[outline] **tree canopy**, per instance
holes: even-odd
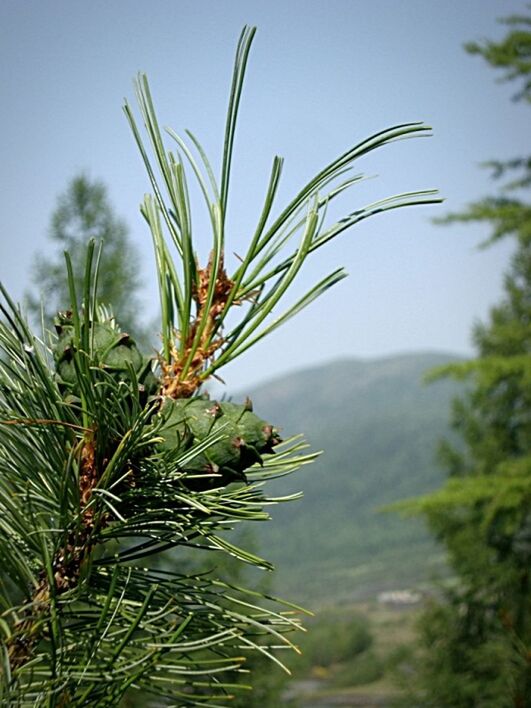
[[[449,474],[443,488],[404,506],[425,516],[435,534],[447,548],[449,562],[457,576],[457,585],[446,593],[446,603],[433,603],[422,620],[422,636],[427,652],[420,679],[423,695],[428,696],[427,705],[461,708],[477,706],[528,706],[531,693],[531,331],[531,206],[527,191],[531,183],[531,160],[526,154],[509,161],[488,163],[494,170],[494,177],[507,179],[496,194],[471,204],[464,212],[447,216],[445,223],[484,222],[491,230],[487,243],[510,237],[515,243],[515,251],[504,281],[504,297],[491,311],[487,321],[476,325],[473,335],[479,356],[471,361],[442,368],[431,376],[449,375],[466,382],[465,393],[453,403],[452,425],[458,439],[441,444],[440,457]],[[507,20],[512,29],[502,41],[466,45],[469,52],[483,56],[491,66],[503,69],[505,78],[522,84],[516,99],[529,101],[531,81],[531,17],[512,17]]]
[[[138,252],[128,235],[128,228],[124,220],[116,216],[110,202],[105,184],[101,181],[92,179],[82,173],[73,177],[62,194],[58,197],[56,207],[51,217],[48,237],[55,249],[55,253],[50,256],[39,254],[35,257],[33,269],[34,290],[28,296],[28,305],[34,315],[39,316],[42,304],[46,320],[49,325],[58,311],[67,309],[70,298],[65,273],[64,251],[68,251],[73,265],[74,283],[81,293],[84,276],[84,265],[89,239],[104,243],[99,271],[98,289],[100,301],[119,313],[122,325],[126,331],[137,334],[141,328],[138,315],[141,310],[139,294],[140,282],[140,261]]]

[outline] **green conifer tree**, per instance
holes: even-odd
[[[120,321],[125,330],[138,336],[142,330],[138,315],[141,309],[139,299],[140,277],[140,261],[137,250],[129,237],[126,222],[116,216],[110,203],[106,187],[102,181],[90,179],[87,175],[80,173],[71,179],[65,191],[57,198],[57,205],[51,217],[48,236],[55,248],[54,256],[36,255],[33,266],[34,291],[27,294],[28,309],[36,318],[40,318],[41,305],[49,327],[57,312],[69,298],[68,287],[64,271],[64,250],[68,251],[72,260],[75,284],[78,291],[82,290],[86,252],[90,239],[104,242],[105,246],[99,270],[98,299],[120,314]]]
[[[504,298],[491,310],[488,322],[475,326],[474,338],[479,358],[469,362],[445,367],[433,375],[450,375],[468,382],[466,392],[453,404],[452,425],[460,441],[443,443],[439,454],[450,476],[441,490],[404,506],[425,515],[436,536],[447,548],[450,565],[457,574],[458,585],[446,593],[445,603],[432,603],[420,624],[426,655],[420,674],[423,705],[453,708],[531,706],[531,247],[531,204],[528,193],[531,182],[531,159],[526,155],[510,161],[489,163],[497,177],[511,177],[498,194],[470,205],[463,213],[447,216],[445,223],[483,222],[491,228],[490,243],[505,237],[513,239],[517,247],[504,281]],[[504,79],[522,81],[516,100],[531,101],[531,17],[511,17],[505,21],[512,27],[503,41],[466,45],[469,52],[482,55],[492,66],[504,69]]]
[[[241,404],[208,400],[202,394],[203,383],[345,276],[342,268],[331,273],[283,311],[277,308],[309,254],[360,220],[385,210],[439,201],[432,190],[405,194],[360,207],[335,223],[326,219],[326,205],[361,179],[345,174],[357,158],[408,135],[426,134],[427,126],[417,123],[395,126],[360,142],[324,168],[274,215],[273,206],[283,161],[275,157],[265,200],[247,251],[230,272],[225,257],[225,224],[237,113],[254,29],[245,27],[238,45],[230,95],[219,183],[197,139],[189,132],[186,141],[170,130],[173,150],[165,148],[146,78],[139,76],[136,93],[151,152],[129,105],[124,108],[154,189],[141,206],[154,243],[161,308],[161,351],[152,359],[146,358],[105,308],[98,306],[98,255],[90,242],[82,284],[77,284],[71,256],[66,257],[69,298],[56,320],[56,329],[44,342],[37,338],[5,291],[0,309],[0,564],[9,578],[0,585],[0,703],[21,706],[115,706],[133,694],[172,706],[220,706],[230,702],[231,693],[244,690],[245,657],[256,652],[282,667],[282,650],[296,648],[289,634],[300,626],[296,607],[230,581],[213,572],[194,572],[185,566],[166,572],[153,563],[166,550],[192,549],[199,554],[226,554],[268,570],[272,565],[232,541],[231,530],[244,522],[266,520],[268,505],[289,499],[271,499],[263,488],[270,479],[290,473],[315,459],[299,438],[282,442],[275,426],[256,415],[249,400]],[[199,182],[212,223],[212,249],[206,266],[199,263],[192,234],[187,182],[188,168]]]

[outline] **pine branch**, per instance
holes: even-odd
[[[251,403],[213,402],[200,395],[203,383],[346,276],[341,268],[326,276],[278,314],[277,310],[310,254],[365,218],[388,210],[440,201],[432,190],[402,193],[353,210],[335,223],[326,223],[327,204],[362,180],[347,174],[357,158],[403,138],[427,134],[428,127],[419,123],[400,124],[360,142],[323,168],[276,216],[273,209],[283,161],[275,157],[264,203],[248,249],[231,275],[226,264],[226,221],[238,110],[254,28],[244,28],[238,45],[228,108],[219,187],[204,149],[189,131],[185,140],[168,130],[178,152],[166,150],[146,76],[137,77],[137,98],[153,156],[149,155],[129,104],[124,108],[153,189],[140,208],[152,234],[161,306],[162,350],[154,357],[143,356],[134,340],[98,302],[98,272],[102,255],[90,241],[81,284],[71,256],[65,253],[69,302],[56,318],[54,331],[37,338],[3,288],[0,327],[0,564],[7,579],[0,584],[0,630],[2,638],[0,697],[6,704],[25,706],[115,706],[128,691],[143,691],[181,706],[221,706],[246,685],[239,679],[248,653],[261,655],[287,670],[277,653],[281,649],[298,650],[288,635],[300,628],[300,608],[225,581],[213,571],[201,573],[186,565],[189,552],[231,557],[252,566],[272,571],[271,562],[232,542],[230,532],[240,524],[267,520],[269,506],[291,501],[299,496],[270,497],[265,490],[268,481],[290,474],[316,459],[300,436],[283,442],[276,427],[255,414]],[[185,165],[193,171],[210,214],[213,244],[207,265],[202,268],[196,256]],[[154,568],[166,552],[171,552],[173,570]],[[241,316],[227,324],[236,307]]]

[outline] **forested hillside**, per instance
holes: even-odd
[[[371,360],[342,360],[294,373],[264,384],[249,393],[263,415],[280,426],[284,437],[304,430],[313,449],[325,451],[318,461],[295,475],[278,481],[275,492],[282,494],[304,489],[303,500],[275,507],[272,511],[275,522],[256,529],[258,546],[267,558],[275,562],[279,571],[275,588],[293,600],[318,602],[357,599],[381,589],[426,581],[443,568],[443,554],[431,539],[421,522],[378,511],[383,505],[433,489],[441,482],[442,474],[435,460],[437,441],[447,430],[449,404],[456,386],[447,380],[425,386],[422,375],[430,368],[457,359],[447,354],[421,353]]]

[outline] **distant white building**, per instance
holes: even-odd
[[[418,604],[422,599],[421,593],[407,589],[403,590],[385,591],[378,594],[377,601],[382,604],[390,604],[402,606]]]

